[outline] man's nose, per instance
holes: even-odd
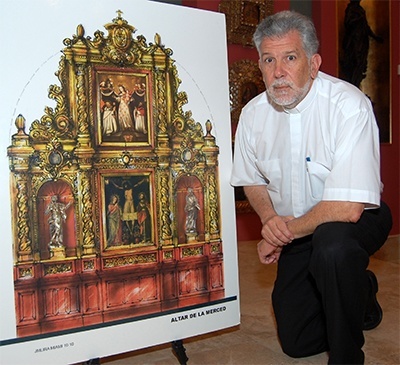
[[[275,68],[274,73],[275,78],[281,78],[285,76],[286,74],[285,66],[283,62],[281,61],[277,61],[276,64]]]

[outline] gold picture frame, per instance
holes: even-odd
[[[273,13],[273,0],[244,0],[240,1],[222,0],[219,5],[219,11],[225,14],[226,16],[227,38],[229,43],[238,44],[247,47],[253,47],[252,37],[257,26],[262,19]]]
[[[151,128],[153,124],[150,106],[152,102],[152,79],[150,70],[133,70],[109,68],[95,68],[94,72],[95,76],[96,94],[96,121],[97,143],[102,146],[147,146],[152,145],[153,141],[151,139],[152,133]]]
[[[265,86],[262,77],[261,72],[258,66],[258,63],[252,60],[244,59],[232,64],[229,69],[229,82],[230,94],[231,116],[232,140],[234,145],[235,138],[235,134],[239,120],[240,114],[242,109],[251,99],[265,90]],[[253,210],[246,198],[242,187],[235,187],[235,199],[236,211],[239,213],[251,213]]]
[[[103,251],[112,250],[124,250],[147,246],[155,246],[158,244],[154,240],[156,236],[155,231],[157,225],[157,221],[154,197],[156,195],[154,191],[154,176],[153,171],[139,170],[132,172],[118,170],[100,174],[100,185],[103,193],[102,200],[103,211],[102,222],[103,231],[101,232],[103,236],[101,240]]]
[[[230,64],[229,71],[229,88],[231,111],[232,139],[234,142],[234,137],[242,108],[254,97],[265,90],[265,85],[262,78],[261,72],[256,61],[245,59]]]

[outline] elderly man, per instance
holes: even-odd
[[[381,308],[376,300],[377,284],[375,275],[367,269],[369,257],[384,244],[392,225],[390,210],[380,199],[381,191],[378,129],[369,99],[356,87],[319,71],[322,60],[318,52],[319,43],[312,20],[296,12],[284,11],[268,17],[259,24],[253,39],[259,54],[259,65],[266,88],[265,92],[252,99],[242,110],[235,141],[234,164],[231,181],[233,186],[243,186],[248,199],[262,221],[262,240],[257,244],[260,261],[266,264],[278,262],[277,276],[272,296],[272,300],[280,341],[284,352],[293,357],[303,357],[329,350],[329,364],[361,364],[365,361],[362,349],[364,342],[363,330],[378,326],[382,316]]]

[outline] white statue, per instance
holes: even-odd
[[[185,229],[186,233],[197,233],[197,219],[198,211],[200,210],[200,206],[192,188],[188,188],[188,193],[186,197],[186,206],[185,204],[186,220]]]
[[[66,219],[66,211],[72,202],[67,203],[69,204],[58,203],[58,197],[55,195],[51,197],[51,201],[48,205],[45,211],[45,215],[50,215],[48,219],[49,226],[50,232],[50,239],[49,246],[50,248],[63,247],[63,224]]]

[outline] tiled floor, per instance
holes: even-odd
[[[238,246],[239,256],[240,290],[241,302],[241,324],[237,327],[189,339],[184,340],[184,344],[188,358],[187,365],[212,365],[221,364],[244,365],[269,364],[326,364],[328,358],[326,354],[322,354],[307,358],[293,359],[282,353],[276,335],[274,320],[271,307],[270,296],[275,276],[276,265],[266,266],[259,263],[255,248],[256,242],[239,242]],[[365,332],[366,342],[364,348],[367,365],[389,365],[400,364],[400,343],[399,332],[400,328],[399,303],[400,236],[390,238],[383,248],[372,257],[370,263],[370,269],[378,276],[379,286],[378,299],[384,311],[383,322],[374,330]],[[170,365],[179,365],[179,362],[172,352],[170,343],[160,346],[101,359],[101,364],[114,365]]]

